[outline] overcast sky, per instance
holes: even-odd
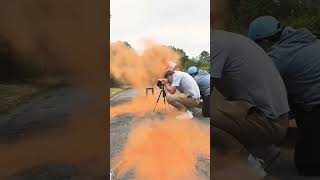
[[[209,53],[210,43],[210,0],[110,0],[111,22],[111,32],[110,37],[112,43],[119,40],[128,42],[136,49],[141,50],[143,49],[144,41],[150,39],[165,45],[172,45],[178,48],[182,48],[190,57],[198,56],[203,50],[207,50]]]

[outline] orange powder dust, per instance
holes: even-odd
[[[110,72],[112,77],[119,81],[131,86],[134,89],[139,92],[139,96],[133,98],[130,102],[116,106],[111,108],[110,113],[110,117],[112,118],[121,114],[132,113],[141,117],[146,112],[152,112],[157,100],[160,91],[155,85],[158,79],[161,79],[168,67],[168,64],[173,62],[179,64],[180,56],[170,48],[162,45],[159,45],[151,41],[146,41],[145,49],[140,55],[132,48],[127,47],[124,43],[120,42],[111,43],[110,48]],[[146,87],[154,87],[155,93],[153,96],[146,96],[144,95]],[[160,111],[165,109],[165,105],[161,96],[156,110]],[[174,109],[171,105],[172,111]]]
[[[185,180],[197,179],[195,167],[198,155],[210,156],[210,133],[209,128],[204,126],[198,122],[193,120],[176,120],[173,118],[167,118],[167,120],[151,121],[143,122],[132,130],[129,135],[128,141],[120,155],[115,162],[114,167],[120,177],[125,174],[129,169],[135,169],[136,179],[170,180],[184,179]]]
[[[110,44],[110,72],[112,77],[120,81],[127,83],[133,87],[139,89],[155,85],[157,79],[162,78],[170,61],[172,61],[179,64],[179,55],[170,48],[163,46],[149,43],[145,49],[142,54],[138,54],[134,49],[126,47],[122,42],[118,42]]]
[[[133,97],[132,100],[126,103],[118,105],[115,106],[110,109],[110,117],[111,119],[116,116],[124,114],[133,114],[137,116],[138,117],[142,117],[147,112],[152,112],[156,103],[159,94],[159,90],[155,90],[155,94],[152,96],[144,96],[144,95]],[[163,111],[172,112],[176,111],[173,106],[168,107],[168,103],[164,104],[163,97],[161,96],[155,110],[155,112]]]
[[[134,115],[142,121],[129,132],[128,141],[120,153],[115,159],[112,169],[116,171],[118,176],[120,177],[130,170],[134,170],[136,179],[147,180],[177,180],[181,179],[186,180],[197,179],[196,168],[197,160],[198,156],[203,155],[209,158],[210,154],[210,129],[199,122],[195,120],[176,120],[175,116],[180,113],[173,107],[167,108],[166,117],[162,120],[143,120],[146,112],[152,112],[160,91],[155,87],[155,95],[151,96],[145,96],[144,93],[145,88],[152,87],[156,84],[157,79],[162,78],[164,73],[170,62],[173,62],[179,65],[179,56],[170,48],[149,42],[146,49],[139,55],[134,49],[126,47],[123,43],[111,43],[110,71],[112,77],[119,81],[124,82],[139,92],[138,96],[134,97],[129,102],[115,106],[110,109],[110,113],[111,119],[116,116],[129,113]],[[165,107],[162,96],[155,111],[163,111]]]

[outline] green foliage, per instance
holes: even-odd
[[[241,33],[246,35],[250,22],[257,17],[266,15],[270,15],[278,18],[283,25],[289,25],[295,27],[304,27],[308,29],[318,35],[320,31],[320,17],[319,19],[320,11],[320,1],[306,0],[303,1],[299,0],[230,0],[233,14],[232,15],[232,27],[231,31]]]
[[[247,29],[251,21],[255,18],[259,16],[266,15],[277,15],[276,10],[280,8],[279,7],[276,2],[269,0],[232,0],[231,2],[232,12],[234,12],[233,17],[233,25],[232,23],[233,28],[232,31],[243,33],[247,34]]]
[[[172,49],[178,54],[179,54],[180,58],[181,65],[185,71],[185,68],[189,66],[191,63],[192,65],[192,62],[184,51],[183,49],[177,48],[173,46],[167,46]]]
[[[40,77],[46,73],[45,64],[28,59],[20,59],[16,61],[17,65],[17,72],[16,72],[21,78],[25,78]]]
[[[111,87],[120,87],[120,85],[121,83],[112,77],[110,79],[111,83]]]
[[[124,90],[123,88],[110,88],[110,97],[114,97],[113,96],[118,94]]]
[[[198,69],[205,70],[209,72],[210,70],[210,65],[205,65],[207,66],[199,66]]]
[[[320,17],[318,16],[311,16],[306,15],[295,18],[291,18],[284,22],[285,25],[289,25],[296,28],[306,28],[311,31],[316,35],[319,37],[320,35]]]
[[[189,58],[186,54],[183,49],[172,47],[174,46],[168,46],[171,48],[181,56],[181,61],[182,71],[187,71],[188,68],[192,66],[195,66],[201,69],[209,70],[210,64],[210,56],[209,52],[205,51],[202,51],[199,56],[191,58]]]
[[[204,50],[205,51],[202,51],[198,58],[200,62],[206,64],[204,63],[209,63],[210,61],[210,56],[209,52],[208,52]]]
[[[132,46],[126,41],[121,42],[127,47],[130,48],[132,48]]]

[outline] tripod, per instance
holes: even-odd
[[[161,89],[161,90],[157,99],[155,106],[153,110],[154,113],[155,111],[155,110],[161,96],[161,93],[164,101],[165,106],[165,110],[166,112],[167,103],[166,105],[167,102],[166,97],[166,93],[164,87],[164,85],[162,85],[160,89]],[[168,107],[169,109],[169,105],[168,103]]]

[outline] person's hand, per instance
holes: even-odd
[[[164,78],[163,83],[167,84],[169,82],[167,81],[169,80],[165,79]]]
[[[159,79],[157,80],[163,83],[167,84],[168,80],[167,82],[167,79]]]
[[[165,85],[168,84],[168,80],[166,79],[165,79],[162,81]]]

